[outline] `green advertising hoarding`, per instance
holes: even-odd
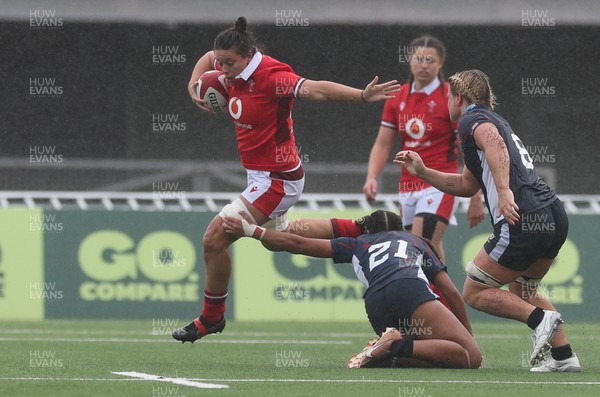
[[[214,213],[196,213],[124,211],[45,211],[38,209],[0,209],[0,319],[81,318],[171,318],[190,319],[198,313],[204,286],[205,272],[201,243],[203,233]],[[255,239],[242,239],[232,246],[233,270],[227,317],[239,320],[366,321],[362,296],[364,287],[356,278],[350,264],[333,264],[332,259],[320,259],[267,250]],[[569,237],[555,263],[541,285],[541,292],[549,297],[568,320],[600,321],[600,312],[595,309],[595,302],[600,301],[600,292],[596,285],[600,282],[599,261],[594,250],[600,215],[570,215]],[[468,229],[465,214],[458,214],[459,227],[450,227],[445,236],[445,248],[449,273],[460,291],[465,278],[464,265],[473,258],[491,233],[489,219],[473,229]],[[322,212],[292,212],[289,219],[338,217],[357,219],[365,210]],[[472,319],[491,321],[494,317],[469,309]]]
[[[366,321],[366,316],[362,297],[364,290],[362,284],[358,281],[350,264],[334,264],[331,259],[312,258],[301,255],[294,255],[284,252],[269,252],[258,241],[251,239],[243,239],[234,244],[234,277],[236,288],[235,310],[237,320],[260,321],[311,320]],[[289,214],[290,221],[305,218],[324,218],[335,217],[356,218],[364,215],[364,211],[305,212],[294,212]]]
[[[75,211],[46,211],[55,216],[55,221],[63,223],[62,232],[45,235],[45,280],[62,292],[62,300],[46,300],[45,310],[47,318],[80,318],[91,317],[114,318],[172,318],[191,319],[199,313],[204,286],[205,272],[201,243],[203,231],[213,215],[206,213]]]
[[[44,284],[44,262],[43,258],[44,230],[44,212],[40,209],[29,210],[25,208],[17,209],[0,209],[0,319],[38,320],[44,318],[44,308],[45,300],[49,295],[44,296],[47,289]]]

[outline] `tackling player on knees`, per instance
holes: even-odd
[[[340,237],[357,237],[363,234],[367,234],[367,231],[371,223],[376,223],[381,221],[380,219],[387,214],[387,211],[378,210],[367,216],[362,217],[356,220],[339,218],[322,219],[318,218],[309,218],[292,221],[285,231],[301,236],[311,238],[332,239]],[[440,302],[450,310],[452,310],[443,292],[438,289],[434,283],[430,283],[430,287],[435,294],[439,295]],[[417,235],[432,244],[432,248],[440,258],[441,263],[445,262],[434,243],[427,237]]]
[[[412,151],[402,151],[397,153],[394,161],[432,185],[449,194],[468,197],[481,187],[492,220],[493,234],[466,269],[467,273],[463,294],[468,304],[478,310],[500,317],[510,318],[524,323],[534,330],[532,352],[530,358],[531,372],[581,372],[581,367],[578,358],[572,351],[562,324],[562,318],[550,301],[537,292],[538,285],[546,274],[566,239],[568,231],[568,219],[563,205],[551,189],[538,175],[526,148],[505,119],[493,111],[495,100],[487,75],[478,70],[469,70],[453,75],[449,80],[448,108],[452,119],[459,121],[459,133],[465,165],[462,174],[445,173],[426,167],[418,154]],[[499,289],[508,283],[510,291]],[[548,349],[552,357],[544,362]],[[540,222],[554,227],[541,227]]]
[[[332,258],[337,263],[352,263],[358,278],[366,287],[364,298],[366,311],[374,330],[381,338],[352,358],[348,364],[350,368],[373,367],[393,358],[399,366],[407,366],[457,368],[479,368],[482,360],[481,353],[473,337],[464,302],[446,272],[445,267],[431,248],[424,240],[403,230],[400,216],[388,211],[379,211],[363,218],[366,233],[356,238],[343,237],[331,240],[307,238],[289,233],[270,230],[249,223],[244,219],[229,217],[222,219],[225,231],[237,237],[252,237],[261,241],[266,248],[272,251],[282,251],[324,258]],[[445,293],[456,316],[443,306],[428,286],[428,281],[432,281]]]

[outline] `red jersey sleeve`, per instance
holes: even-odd
[[[398,131],[398,97],[396,96],[395,98],[389,99],[385,102],[383,111],[382,116],[381,125],[387,127],[391,128]]]
[[[333,236],[334,238],[343,237],[357,237],[362,234],[361,228],[357,226],[353,220],[349,219],[332,218],[331,221]]]
[[[284,98],[297,97],[300,88],[305,79],[290,71],[276,71],[278,72],[271,73],[269,77],[269,83],[268,88],[269,92],[273,97],[280,98]]]

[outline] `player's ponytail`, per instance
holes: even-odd
[[[245,17],[241,16],[236,21],[233,27],[231,27],[219,33],[214,42],[214,49],[226,50],[234,48],[237,53],[243,57],[247,57],[249,53],[252,54],[258,49],[262,47],[256,40],[252,32],[248,30],[248,24]]]
[[[490,84],[488,76],[483,72],[476,69],[459,72],[450,77],[448,81],[452,95],[460,94],[469,101],[469,102],[478,106],[484,106],[492,110],[497,103]]]
[[[245,34],[247,30],[247,21],[245,17],[241,16],[236,21],[234,26],[235,30],[243,34]]]

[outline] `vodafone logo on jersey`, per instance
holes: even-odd
[[[236,120],[237,120],[241,117],[242,111],[242,103],[240,99],[236,97],[232,97],[229,101],[228,106],[230,115]]]
[[[405,130],[408,135],[415,140],[420,139],[424,136],[426,130],[425,126],[423,122],[420,118],[410,118],[405,124]]]

